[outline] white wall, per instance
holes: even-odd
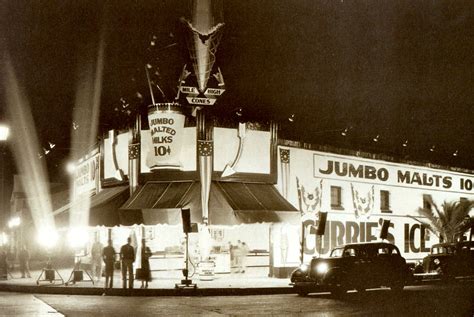
[[[417,210],[423,206],[423,195],[427,194],[432,196],[434,202],[439,206],[445,201],[455,201],[463,197],[474,200],[474,190],[467,190],[464,184],[474,182],[473,175],[417,166],[332,154],[295,148],[281,147],[290,151],[290,163],[285,167],[278,159],[278,188],[283,194],[283,178],[281,174],[289,171],[288,180],[288,199],[296,208],[300,209],[300,201],[298,195],[297,178],[308,194],[317,195],[317,189],[322,189],[321,202],[311,213],[311,203],[309,208],[302,200],[302,210],[307,211],[303,219],[316,219],[319,212],[328,212],[328,225],[326,229],[326,238],[330,248],[341,243],[379,240],[381,224],[383,219],[391,220],[392,226],[389,231],[403,255],[411,260],[421,258],[426,254],[427,248],[439,240],[435,237],[431,237],[419,228],[418,222],[407,216],[420,216]],[[367,215],[355,214],[353,188],[367,201],[371,196],[373,186],[373,206]],[[362,166],[369,169],[368,173],[339,175],[335,171],[328,173],[328,165],[335,162],[346,163],[348,168],[351,163],[354,170]],[[342,209],[331,207],[330,186],[342,187]],[[380,190],[386,190],[390,192],[390,213],[382,212],[380,206]],[[404,175],[410,175],[410,181],[403,177],[399,179],[399,174]],[[308,243],[314,245],[314,234]],[[307,195],[306,202],[315,202],[309,200]],[[375,176],[370,172],[375,170]],[[465,187],[461,186],[461,179]],[[380,177],[376,177],[378,171]]]

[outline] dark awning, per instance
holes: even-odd
[[[209,223],[213,225],[235,225],[245,223],[279,222],[300,223],[300,214],[294,207],[283,198],[272,184],[262,184],[226,182],[212,182],[210,191],[209,210]],[[175,224],[181,223],[180,208],[191,208],[191,222],[201,222],[202,214],[200,188],[200,183],[188,181],[189,182],[150,182],[141,187],[121,208],[120,213],[121,223],[125,225],[138,224],[146,224],[151,225],[160,223]]]
[[[122,209],[156,209],[179,208],[181,207],[181,202],[190,189],[194,182],[188,181],[186,182],[148,182],[142,187],[129,199],[125,203],[122,207]]]
[[[297,209],[282,197],[275,187],[270,184],[242,183],[216,182],[215,183],[223,192],[228,202],[235,211],[297,211]]]
[[[89,226],[106,226],[110,227],[120,225],[120,220],[118,212],[119,209],[127,199],[129,196],[129,187],[128,186],[120,186],[108,188],[104,188],[97,194],[90,197],[90,203]],[[69,226],[69,213],[72,203],[69,203],[64,206],[54,211],[55,220],[57,227],[65,227]]]

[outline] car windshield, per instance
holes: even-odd
[[[333,249],[330,255],[330,257],[342,257],[343,252],[343,248],[335,248],[337,249]]]
[[[432,254],[452,254],[453,252],[453,248],[445,246],[436,246],[438,247],[433,247],[432,252]]]

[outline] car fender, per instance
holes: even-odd
[[[338,284],[346,279],[346,272],[340,267],[333,267],[328,270],[324,276],[323,280],[325,285],[326,284]]]

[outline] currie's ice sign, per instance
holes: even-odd
[[[149,107],[148,117],[152,146],[147,155],[146,164],[151,170],[158,169],[178,169],[182,168],[180,157],[183,140],[185,117],[182,113],[179,105],[175,104],[166,103],[164,104],[159,104]]]

